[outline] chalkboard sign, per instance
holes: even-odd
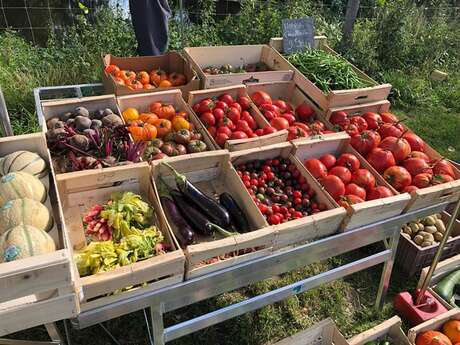
[[[283,40],[283,51],[288,54],[303,50],[308,47],[314,47],[314,19],[311,17],[302,17],[304,18],[292,19],[286,19],[282,20]]]

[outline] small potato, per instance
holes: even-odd
[[[426,232],[430,234],[433,234],[437,232],[439,230],[434,226],[427,226],[424,228],[424,232]]]
[[[423,223],[418,223],[419,229],[419,231],[424,231],[425,226],[424,225]]]
[[[433,234],[435,241],[439,242],[441,241],[443,237],[443,233],[439,232],[437,232]]]
[[[419,235],[418,235],[414,237],[414,242],[419,245],[421,245],[424,241],[424,240],[423,236]]]
[[[435,222],[434,226],[438,229],[437,230],[443,233],[447,230],[446,229],[444,222],[440,219],[437,219]]]
[[[435,223],[436,218],[432,216],[428,216],[430,217],[426,217],[424,220],[424,223],[427,225],[434,225]]]
[[[403,233],[410,235],[412,235],[414,232],[410,229],[412,228],[406,227],[403,228]]]
[[[427,247],[432,245],[434,243],[430,241],[424,241],[421,243],[421,247]]]
[[[416,232],[420,229],[419,228],[417,223],[410,223],[409,225],[410,229],[414,232]]]
[[[423,236],[424,241],[429,241],[434,242],[434,236],[432,234],[428,233],[424,235]]]

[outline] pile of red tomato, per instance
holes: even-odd
[[[252,93],[250,96],[252,100],[269,122],[271,126],[279,130],[286,129],[289,131],[288,140],[291,140],[303,137],[307,137],[312,135],[333,133],[333,131],[328,130],[323,122],[317,119],[316,118],[314,109],[305,103],[300,104],[294,109],[290,103],[280,99],[273,99],[266,91],[259,90]]]
[[[405,128],[394,114],[387,112],[379,113],[367,112],[362,115],[348,116],[344,111],[338,111],[331,114],[330,122],[334,125],[347,132],[351,137],[350,143],[361,155],[365,156],[371,165],[399,192],[411,192],[418,189],[455,180],[455,173],[450,163],[444,159],[431,159],[425,152],[425,142],[418,136]]]
[[[388,187],[376,185],[376,181],[374,176],[368,169],[362,168],[358,157],[351,153],[343,153],[337,158],[331,154],[324,155],[318,159],[307,159],[304,164],[308,171],[321,183],[324,188],[339,205],[347,208],[351,205],[363,202],[367,200],[373,200],[392,196],[393,192]]]

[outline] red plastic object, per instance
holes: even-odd
[[[415,326],[439,315],[447,311],[447,309],[430,293],[426,291],[419,305],[414,305],[416,299],[408,292],[398,293],[394,299],[394,307],[401,316],[409,322],[411,326]],[[419,290],[415,293],[418,294]]]

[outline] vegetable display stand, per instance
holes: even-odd
[[[214,141],[205,128],[188,105],[183,99],[180,90],[170,90],[151,94],[130,95],[117,97],[117,102],[122,113],[128,108],[135,108],[141,113],[145,112],[149,113],[149,105],[155,102],[160,102],[163,104],[170,104],[179,112],[184,112],[188,114],[189,121],[201,135],[202,139],[201,139],[206,145],[208,150],[213,150],[215,146]],[[202,152],[198,152],[196,153],[190,153],[183,156],[190,157]]]
[[[357,89],[341,90],[332,90],[327,93],[323,92],[320,88],[307,78],[295,67],[282,56],[283,50],[283,38],[272,38],[269,45],[274,48],[276,52],[270,64],[276,65],[278,69],[294,71],[293,79],[301,90],[305,92],[317,103],[320,108],[325,109],[334,108],[340,106],[351,106],[349,105],[385,100],[388,96],[391,89],[391,84],[386,84],[378,85],[378,83],[350,63],[350,66],[361,80],[364,81],[371,86]],[[340,56],[336,52],[329,47],[326,42],[326,37],[322,36],[315,36],[315,49],[319,49],[333,56]]]
[[[259,160],[286,158],[298,169],[301,175],[305,178],[306,182],[314,191],[319,203],[323,203],[327,210],[305,216],[276,225],[271,226],[276,233],[274,248],[279,249],[293,245],[297,245],[313,239],[328,236],[338,232],[341,223],[346,213],[344,209],[332,203],[321,188],[308,173],[303,165],[294,155],[294,147],[289,143],[282,143],[269,146],[231,153],[231,160],[233,165],[236,166]]]
[[[194,47],[184,48],[185,55],[190,62],[192,66],[198,73],[202,82],[202,88],[212,88],[251,83],[258,82],[287,81],[292,79],[293,73],[291,68],[282,69],[272,64],[273,57],[276,53],[273,49],[267,45],[237,45],[231,46]],[[215,74],[205,73],[205,69],[210,67],[220,67],[221,73]],[[257,71],[259,65],[264,64],[267,70],[263,71]],[[238,70],[229,71],[229,68]],[[222,70],[225,66],[226,70]]]
[[[442,326],[449,320],[460,320],[460,310],[456,308],[448,311],[438,316],[416,326],[408,330],[408,338],[411,344],[415,344],[416,337],[421,333],[427,331],[438,331],[442,330]]]
[[[341,225],[341,228],[346,230],[361,225],[383,220],[401,214],[410,199],[408,193],[399,194],[379,175],[371,170],[370,166],[349,144],[350,137],[344,133],[338,133],[324,138],[314,139],[307,139],[304,141],[299,141],[295,143],[296,148],[295,155],[301,162],[313,158],[319,158],[326,154],[331,154],[337,157],[343,153],[351,153],[357,157],[362,168],[367,169],[374,175],[377,185],[387,187],[395,195],[382,198],[349,205],[347,211],[347,215]],[[319,187],[322,188],[316,179],[311,176]],[[332,197],[330,197],[333,203],[338,206]]]
[[[229,192],[239,206],[241,205],[248,220],[251,231],[224,238],[213,240],[212,236],[202,236],[197,233],[197,244],[188,245],[184,251],[186,256],[187,263],[186,268],[186,280],[254,259],[271,253],[275,232],[268,225],[258,210],[235,171],[231,166],[228,152],[222,150],[204,153],[199,156],[189,158],[175,157],[168,160],[169,164],[207,195],[213,197],[224,192]],[[158,192],[160,176],[172,188],[175,184],[171,170],[159,161],[152,161],[152,176],[157,194]],[[162,217],[166,220],[163,207],[160,207]],[[169,227],[174,227],[171,221],[168,221]],[[172,228],[173,232],[178,230]]]
[[[396,259],[396,265],[405,273],[410,276],[412,276],[418,273],[432,262],[436,251],[438,247],[437,243],[430,246],[424,247],[419,246],[411,239],[401,233]],[[452,257],[460,252],[460,223],[455,223],[452,232],[452,238],[448,239],[444,247],[441,259],[446,259]],[[444,211],[441,215],[444,224],[447,224],[451,216]],[[440,263],[437,268],[439,269],[442,263]],[[460,257],[459,259],[459,265],[460,263]]]
[[[155,70],[162,72],[180,74],[185,76],[186,84],[179,86],[172,86],[173,89],[180,89],[185,98],[190,91],[196,90],[200,88],[200,80],[186,59],[178,52],[169,52],[165,54],[158,56],[119,57],[114,56],[109,54],[103,57],[103,64],[104,68],[110,65],[116,65],[122,70],[134,71],[135,72],[144,71],[148,73]],[[124,85],[117,84],[112,76],[104,70],[103,73],[103,81],[104,87],[107,93],[113,93],[119,96],[124,95],[145,93],[146,92],[159,92],[167,90],[172,88],[160,87],[145,89],[133,90]]]
[[[406,335],[401,328],[402,323],[400,318],[397,316],[392,317],[392,318],[385,321],[374,327],[355,336],[348,340],[349,345],[362,345],[366,344],[370,342],[379,341],[383,341],[387,340],[390,344],[411,345]]]
[[[63,208],[65,227],[68,234],[70,248],[77,250],[82,249],[86,246],[85,230],[83,218],[93,206],[106,203],[114,192],[131,192],[139,195],[154,208],[154,224],[162,233],[165,241],[170,247],[170,251],[156,255],[147,259],[106,271],[82,277],[77,275],[75,283],[81,294],[80,306],[82,311],[115,303],[120,300],[128,297],[134,293],[152,291],[183,281],[185,257],[173,234],[169,230],[163,219],[159,214],[159,203],[154,193],[150,178],[150,168],[146,162],[96,171],[92,170],[56,176],[58,189]]]
[[[231,151],[235,151],[253,148],[277,143],[286,142],[288,134],[286,130],[280,130],[273,133],[264,135],[258,137],[243,139],[231,139],[226,141],[225,148]],[[209,98],[214,99],[225,93],[230,94],[235,99],[240,96],[248,97],[247,88],[243,85],[232,86],[213,89],[195,91],[190,93],[188,103],[191,106],[202,100]],[[269,123],[252,102],[251,101],[249,112],[256,122],[259,128],[271,127]],[[215,148],[220,150],[220,148],[216,141],[212,138]]]
[[[46,229],[57,247],[55,251],[33,256],[0,263],[0,336],[43,324],[47,324],[60,320],[77,316],[78,310],[77,298],[74,289],[72,273],[71,255],[67,246],[65,234],[62,230],[61,213],[53,176],[50,170],[50,159],[43,133],[24,135],[0,138],[0,157],[22,150],[38,154],[46,163],[46,168],[40,179],[46,190],[46,199],[43,203],[49,211],[52,218]],[[37,221],[42,212],[36,212],[31,217],[23,218],[24,222]],[[0,211],[12,210],[15,206],[7,202],[0,206]],[[27,162],[21,161],[19,153],[16,158],[22,168]],[[32,256],[34,252],[30,247],[39,243],[32,243],[29,247],[23,247],[24,251],[28,248]],[[12,218],[5,216],[2,220],[2,226]],[[9,169],[14,166],[14,162],[10,161]],[[15,199],[24,201],[21,205],[25,206],[25,199]],[[35,162],[39,162],[39,158],[33,158]],[[6,229],[0,228],[0,234]],[[21,213],[25,217],[25,209]],[[7,164],[2,164],[5,169]],[[34,200],[29,200],[29,205]],[[4,175],[5,178],[12,175]],[[32,166],[33,162],[27,165]],[[37,250],[38,246],[32,249]]]
[[[278,342],[272,345],[341,345],[347,345],[349,344],[332,320],[328,318],[317,323],[313,326],[305,330],[295,334]]]

